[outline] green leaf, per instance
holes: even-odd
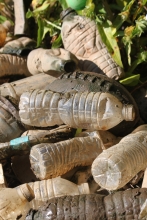
[[[26,18],[30,18],[33,17],[34,14],[33,13],[29,8],[26,14]]]
[[[139,74],[131,76],[119,81],[121,84],[129,86],[134,86],[138,84],[139,83],[140,75],[141,74]]]
[[[0,15],[0,23],[2,23],[6,21],[8,19],[4,16]]]
[[[67,7],[68,9],[68,6],[66,0],[58,0],[61,5],[61,6],[64,11]]]
[[[53,49],[56,48],[60,48],[62,46],[62,42],[61,33],[56,40],[52,43],[52,47]]]
[[[44,22],[40,19],[38,19],[38,28],[37,41],[37,47],[40,46],[41,43],[44,35]]]
[[[51,4],[47,1],[46,1],[39,7],[37,8],[32,12],[36,14],[37,13],[39,13],[46,10],[49,6]]]
[[[131,73],[132,73],[137,66],[141,63],[143,62],[147,62],[147,51],[143,51],[143,52],[137,54],[137,58],[132,64],[128,71]]]
[[[76,138],[82,131],[82,129],[81,128],[77,128],[75,135]]]
[[[101,37],[103,40],[103,41],[107,47],[109,52],[115,61],[119,66],[123,68],[123,66],[121,58],[120,50],[117,42],[117,38],[113,36],[113,28],[109,21],[108,20],[106,21],[102,23],[104,24],[98,24],[99,34],[100,32]]]

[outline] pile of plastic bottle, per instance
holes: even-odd
[[[124,72],[113,60],[101,40],[94,23],[87,18],[77,15],[74,10],[69,9],[62,12],[63,23],[61,32],[64,48],[52,49],[30,49],[27,57],[21,56],[21,52],[27,49],[30,42],[34,45],[34,41],[26,37],[19,38],[4,45],[0,59],[2,76],[15,74],[26,75],[23,79],[0,85],[0,160],[2,164],[7,160],[11,160],[13,170],[20,183],[15,187],[9,187],[6,176],[0,190],[0,219],[24,219],[28,220],[35,219],[41,220],[48,219],[78,219],[92,220],[97,219],[147,219],[146,206],[147,190],[140,187],[147,164],[147,126],[140,116],[136,101],[128,91],[117,80],[124,77]],[[85,36],[85,30],[92,28],[91,32]],[[89,40],[95,35],[94,43]],[[11,54],[5,53],[11,49]],[[5,176],[5,170],[1,175]]]

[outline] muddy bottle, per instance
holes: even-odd
[[[19,218],[24,219],[26,215],[29,210],[29,202],[34,198],[34,194],[31,188],[31,187],[28,186],[28,184],[23,184],[16,188],[7,188],[1,189],[0,194],[0,219],[10,220],[15,220]]]
[[[95,180],[102,188],[106,188],[108,190],[115,190],[120,188],[124,186],[138,173],[142,170],[144,170],[147,166],[147,132],[147,125],[144,125],[137,129],[137,130],[121,139],[121,141],[117,144],[106,150],[105,150],[93,161],[92,166],[92,174]]]
[[[20,37],[20,38],[12,40],[11,41],[6,43],[3,48],[0,49],[0,52],[6,54],[12,54],[20,56],[27,56],[31,50],[35,49],[36,45],[36,41],[31,39],[32,38],[24,37]]]
[[[94,159],[101,153],[103,148],[103,144],[100,138],[98,137],[89,136],[87,137],[78,137],[56,143],[44,143],[36,145],[31,148],[30,157],[31,168],[38,179],[46,179],[55,177],[60,176],[64,174],[73,168],[77,166],[86,166],[91,165]]]
[[[118,66],[112,58],[107,49],[100,36],[96,23],[89,18],[83,16],[77,15],[75,11],[73,9],[69,8],[68,8],[61,13],[61,19],[63,19],[63,22],[61,32],[61,36],[63,41],[64,47],[64,48],[72,53],[80,60],[80,59],[84,60],[88,60],[88,64],[86,70],[91,72],[94,70],[95,72],[95,64],[109,77],[117,80],[118,79],[124,77],[124,72],[122,68]]]
[[[74,55],[68,51],[62,48],[51,49],[47,49],[39,48],[40,49],[36,49],[30,52],[27,59],[27,65],[29,70],[32,75],[40,73],[43,73],[50,74],[50,71],[54,71],[53,70],[67,73],[69,72],[76,71],[74,70],[78,69],[78,62],[79,62],[75,55]]]
[[[23,137],[19,137],[12,140],[10,142],[0,143],[0,160],[3,159],[5,159],[11,157],[15,155],[22,155],[27,154],[29,153],[32,146],[42,143],[54,143],[60,141],[62,141],[70,138],[73,137],[73,130],[64,126],[60,126],[65,128],[58,128],[57,132],[46,131],[42,131],[42,135],[38,136],[37,134],[24,136]]]
[[[81,195],[71,196],[64,196],[59,198],[55,198],[48,201],[48,203],[41,207],[37,210],[31,210],[27,216],[25,220],[39,220],[41,219],[46,220],[50,219],[51,220],[58,219],[67,220],[72,219],[76,220],[80,219],[85,220],[106,220],[111,219],[115,220],[117,219],[132,220],[139,219],[139,215],[141,207],[147,198],[147,188],[141,188],[143,189],[136,188],[138,189],[131,189],[124,191],[119,191],[107,196],[96,194]],[[146,216],[141,220],[146,220]]]
[[[89,194],[89,190],[88,183],[84,183],[80,185],[77,185],[65,179],[58,177],[57,178],[49,179],[48,180],[36,181],[28,184],[31,188],[34,193],[35,197],[30,203],[30,208],[36,209],[36,210],[45,202],[52,198],[64,196],[69,195],[76,195],[85,194]]]
[[[134,109],[132,105],[124,105],[114,96],[108,93],[104,93],[98,92],[97,93],[91,92],[78,92],[61,94],[50,91],[44,90],[33,90],[22,94],[20,98],[19,107],[19,113],[21,120],[24,124],[44,127],[63,124],[63,123],[74,128],[78,128],[94,130],[107,130],[115,126],[124,120],[131,121],[135,119],[135,113]]]

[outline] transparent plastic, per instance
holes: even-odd
[[[133,105],[124,105],[114,96],[108,93],[95,92],[78,92],[61,94],[46,90],[33,90],[22,94],[20,98],[19,107],[20,110],[19,113],[21,120],[24,124],[44,127],[56,125],[66,124],[74,128],[78,128],[94,130],[107,130],[115,126],[124,120],[131,121],[135,120],[135,113]]]
[[[69,140],[63,141],[57,143],[51,144],[45,143],[36,145],[32,147],[30,154],[30,158],[31,168],[36,176],[40,179],[47,179],[63,175],[64,174],[68,171],[77,166],[84,166],[91,165],[93,161],[102,151],[102,147],[103,145],[100,139],[101,138],[95,137],[97,138],[91,137],[76,137],[78,138],[73,138]]]
[[[53,70],[64,72],[66,73],[74,71],[77,69],[78,69],[78,59],[73,54],[66,50],[62,48],[51,49],[47,49],[39,48],[30,52],[28,56],[27,63],[28,68],[31,74],[35,74],[42,73],[50,74],[50,71]]]
[[[109,77],[117,80],[120,78],[124,77],[124,72],[122,68],[115,62],[109,53],[105,45],[102,40],[100,35],[96,24],[95,21],[90,19],[90,18],[78,15],[77,15],[75,11],[70,9],[67,9],[62,12],[61,17],[63,20],[61,31],[61,35],[64,46],[64,48],[74,54],[78,59],[87,60],[87,71],[89,71],[93,72],[93,69],[95,69],[95,64]]]
[[[23,184],[16,188],[7,188],[1,189],[0,194],[0,219],[11,220],[21,219],[25,219],[25,217],[27,213],[29,210],[29,202],[34,198],[34,194],[30,187],[29,188],[28,184]]]
[[[134,133],[128,135],[121,139],[121,141],[117,144],[106,150],[105,150],[93,161],[92,166],[92,174],[95,180],[102,188],[106,188],[108,190],[116,190],[124,186],[138,173],[142,170],[144,170],[147,166],[147,129],[145,130],[141,130]]]
[[[77,185],[65,179],[58,177],[56,178],[46,180],[38,181],[37,181],[27,184],[30,186],[34,193],[35,197],[30,203],[30,208],[32,208],[38,210],[39,206],[44,205],[42,204],[52,198],[64,196],[69,195],[73,195],[88,194],[90,193],[88,183],[80,184],[82,185]]]

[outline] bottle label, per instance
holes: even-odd
[[[23,150],[23,145],[25,145],[25,146],[29,144],[29,136],[25,136],[21,137],[11,140],[10,143],[11,148],[15,150],[19,150],[17,149]]]

